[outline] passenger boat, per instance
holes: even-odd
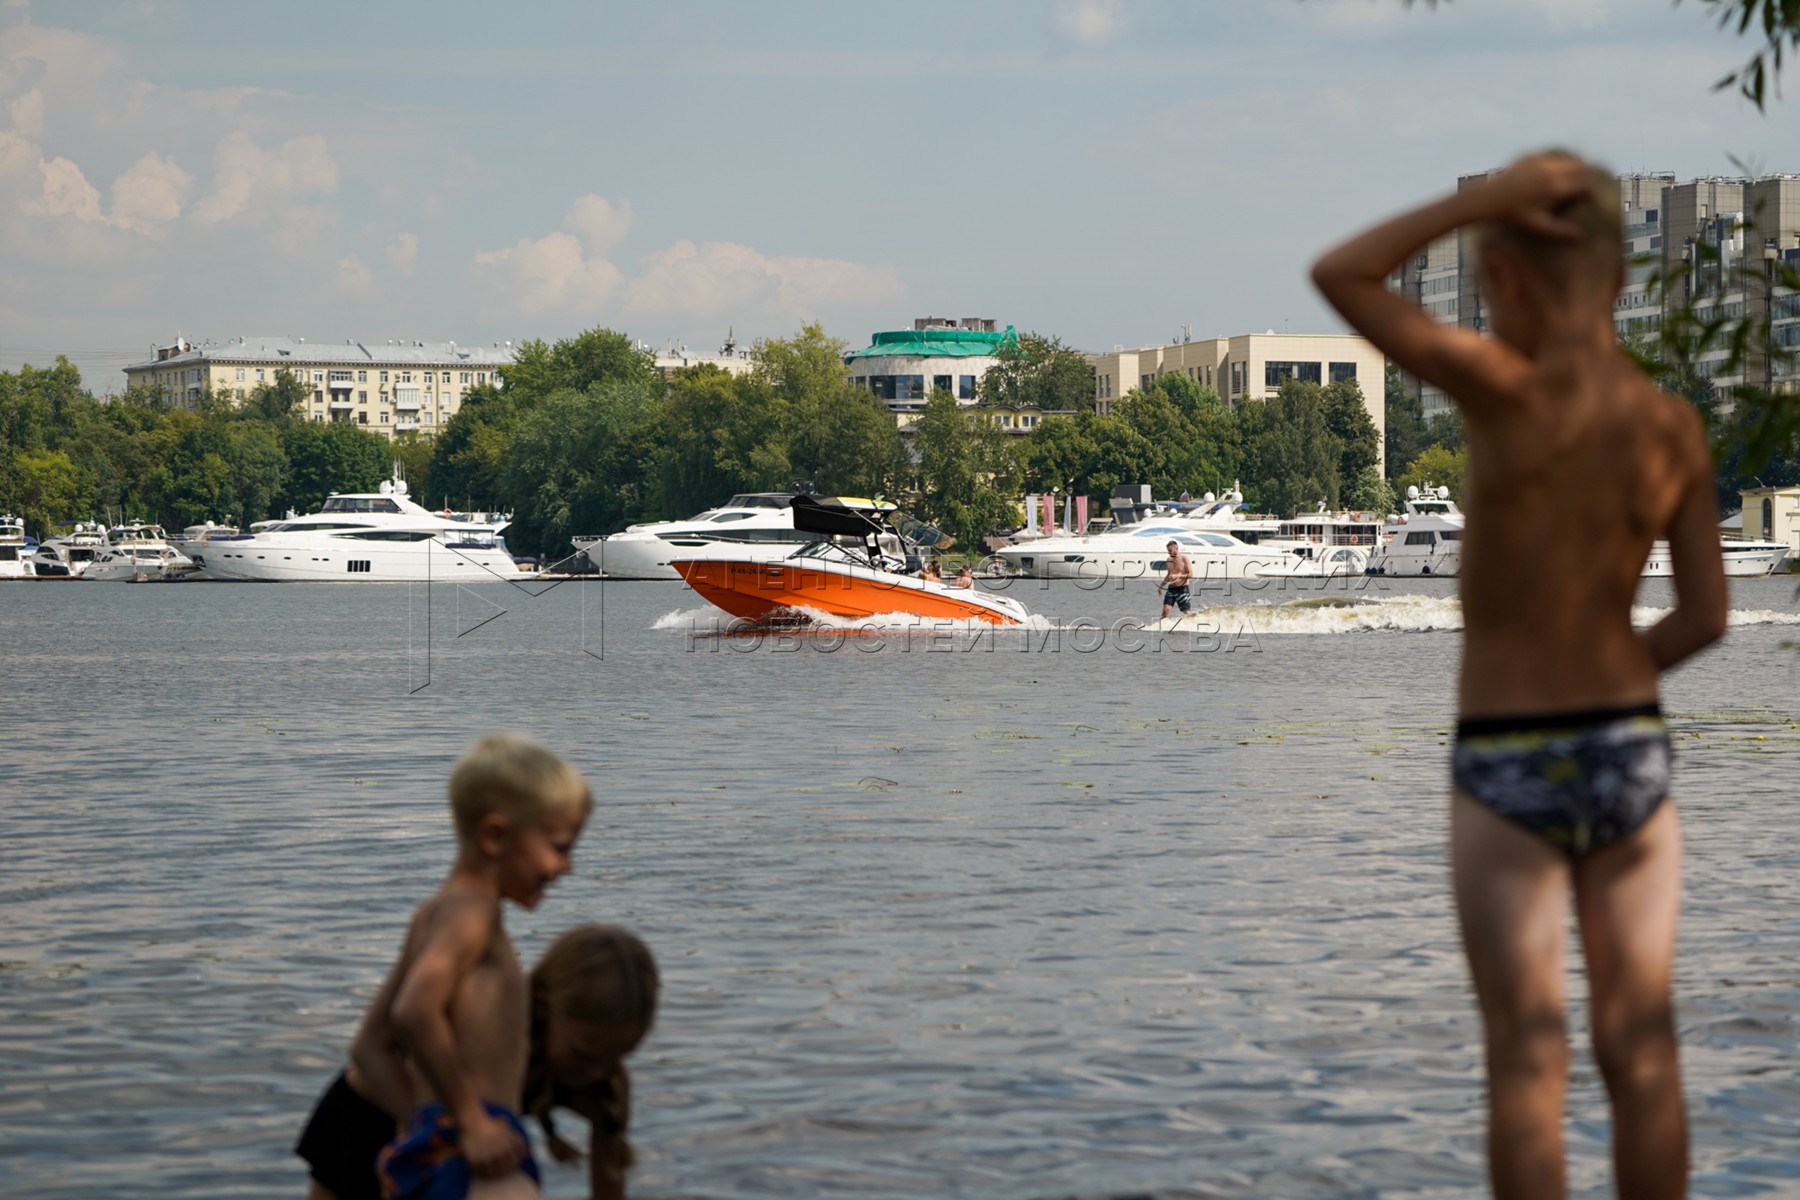
[[[26,540],[23,519],[10,514],[0,515],[0,579],[34,578],[36,573],[32,561],[32,551]]]
[[[214,579],[261,582],[467,582],[516,580],[520,574],[499,533],[502,525],[457,521],[430,512],[409,498],[407,484],[397,476],[382,483],[376,493],[347,493],[330,495],[318,513],[289,517],[249,534],[213,534],[204,543],[206,573]]]
[[[1403,514],[1382,528],[1382,540],[1369,557],[1368,572],[1372,574],[1407,577],[1454,576],[1460,574],[1460,556],[1465,517],[1450,496],[1449,488],[1427,484],[1423,490],[1413,485],[1407,488]]]
[[[188,526],[182,534],[170,538],[170,544],[192,561],[193,567],[184,578],[191,579],[211,579],[205,560],[209,541],[215,538],[223,538],[238,535],[241,531],[235,527],[208,521],[200,524]]]
[[[83,573],[85,579],[107,582],[159,581],[182,577],[192,566],[191,561],[170,546],[161,525],[138,522],[116,526],[107,530],[105,545],[99,549]]]
[[[1729,577],[1760,577],[1770,574],[1788,555],[1791,549],[1786,543],[1765,541],[1721,534],[1721,548],[1724,574]],[[1673,565],[1669,545],[1665,539],[1657,539],[1653,544],[1642,573],[1644,577],[1669,577],[1673,575]]]
[[[1152,578],[1166,570],[1168,543],[1177,543],[1190,561],[1195,581],[1223,581],[1304,575],[1363,574],[1367,555],[1360,547],[1305,543],[1267,538],[1253,545],[1224,530],[1199,529],[1170,522],[1152,521],[1142,525],[1128,525],[1087,537],[1057,536],[999,548],[993,556],[1014,574],[1047,579],[1106,580]]]
[[[700,596],[731,615],[759,625],[803,622],[818,616],[855,621],[898,614],[943,621],[977,621],[998,625],[1022,625],[1030,616],[1019,602],[972,587],[960,588],[905,572],[906,563],[883,552],[880,539],[893,533],[900,517],[888,508],[875,513],[798,494],[790,505],[795,528],[815,538],[807,547],[775,563],[746,558],[674,559],[672,566]]]
[[[743,493],[732,496],[726,503],[685,520],[633,524],[622,532],[604,537],[576,536],[570,542],[609,579],[678,581],[682,577],[671,565],[675,558],[708,558],[715,546],[723,556],[748,561],[771,561],[786,557],[814,539],[812,535],[795,530],[790,509],[794,492],[781,493]]]
[[[99,522],[77,521],[70,533],[49,538],[40,544],[31,561],[39,578],[66,577],[82,577],[88,566],[106,546],[106,531]]]

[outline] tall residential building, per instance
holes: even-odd
[[[128,384],[154,386],[169,402],[193,407],[208,389],[241,404],[258,384],[274,382],[280,372],[290,372],[311,391],[302,411],[310,421],[344,421],[390,437],[410,429],[432,434],[456,413],[468,388],[499,381],[500,372],[514,360],[511,342],[479,347],[450,342],[392,341],[376,346],[348,339],[340,344],[265,336],[195,344],[182,339],[157,349],[153,359],[124,368]]]
[[[1358,335],[1278,334],[1270,332],[1129,349],[1118,347],[1109,353],[1086,355],[1095,372],[1096,402],[1101,411],[1108,411],[1115,400],[1131,390],[1145,388],[1167,374],[1181,374],[1216,393],[1228,406],[1273,395],[1287,377],[1315,383],[1356,381],[1381,440],[1385,444],[1385,356],[1371,343]]]
[[[1671,306],[1699,300],[1700,316],[1766,315],[1772,322],[1772,343],[1800,350],[1800,296],[1776,284],[1780,268],[1800,269],[1800,175],[1775,175],[1753,179],[1702,178],[1680,183],[1672,172],[1619,175],[1624,232],[1625,282],[1614,308],[1614,327],[1621,339],[1651,339],[1660,333]],[[1434,319],[1478,331],[1487,328],[1475,260],[1467,235],[1461,232],[1438,239],[1395,272],[1389,286],[1417,301]],[[1776,356],[1754,353],[1741,372],[1726,376],[1715,371],[1728,356],[1722,345],[1702,355],[1700,365],[1720,384],[1746,383],[1778,390],[1800,387],[1794,368]],[[1429,418],[1447,410],[1452,402],[1440,389],[1409,378],[1407,384]],[[1459,177],[1458,188],[1491,176],[1492,172]],[[1666,291],[1658,277],[1671,281]]]

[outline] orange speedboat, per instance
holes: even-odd
[[[773,562],[721,559],[672,560],[671,566],[705,599],[734,616],[759,624],[804,621],[810,612],[852,621],[903,613],[931,620],[978,621],[1002,625],[1023,624],[1030,615],[1018,601],[971,588],[957,588],[901,571],[902,564],[880,553],[878,537],[888,531],[884,520],[861,511],[828,504],[803,496],[794,498],[794,527],[822,538],[787,558]],[[829,539],[862,538],[860,547]]]

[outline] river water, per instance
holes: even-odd
[[[1480,1039],[1446,894],[1444,789],[1458,618],[1448,581],[1367,581],[1334,589],[1202,592],[1216,631],[1155,638],[1115,624],[1157,615],[1154,588],[1016,582],[1010,591],[1045,619],[1032,631],[722,638],[702,601],[679,585],[442,586],[16,585],[0,589],[0,914],[0,1196],[24,1197],[301,1195],[305,1171],[289,1148],[394,952],[408,913],[445,871],[453,848],[442,788],[454,759],[483,731],[522,728],[569,755],[600,797],[571,876],[510,925],[528,962],[562,926],[595,918],[633,926],[659,955],[666,990],[658,1027],[635,1058],[639,1196],[771,1197],[1466,1196],[1482,1182]],[[1666,681],[1689,854],[1678,986],[1698,1196],[1800,1193],[1800,857],[1793,831],[1800,766],[1800,610],[1791,580],[1735,581],[1733,627],[1723,644]],[[1579,1050],[1569,1105],[1572,1183],[1591,1193],[1606,1186],[1607,1113],[1586,1049]],[[576,1172],[550,1169],[550,1196],[582,1195]],[[1642,603],[1669,604],[1667,582],[1649,582]]]

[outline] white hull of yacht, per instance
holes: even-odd
[[[1726,577],[1743,578],[1760,577],[1772,573],[1787,557],[1791,548],[1783,543],[1769,542],[1735,541],[1726,538],[1722,543],[1723,570]],[[1642,574],[1646,578],[1672,577],[1673,569],[1669,548],[1666,541],[1659,539],[1653,545]]]
[[[680,582],[682,577],[671,564],[676,560],[691,561],[705,560],[755,562],[776,562],[793,554],[810,540],[796,532],[790,540],[742,541],[704,540],[693,536],[675,535],[667,538],[646,532],[627,532],[596,539],[574,539],[573,543],[607,579]]]
[[[346,540],[324,548],[312,537],[289,539],[278,533],[231,541],[213,541],[204,553],[206,575],[213,580],[240,582],[488,582],[517,580],[521,572],[503,548],[490,544],[462,547],[433,540],[386,543]]]
[[[1166,568],[1167,550],[1120,549],[1105,545],[1100,538],[1057,538],[1003,548],[995,554],[1012,573],[1031,578],[1099,581],[1161,578]],[[1291,577],[1321,577],[1334,574],[1363,574],[1365,562],[1362,552],[1350,547],[1339,548],[1345,557],[1303,558],[1295,549],[1273,541],[1251,546],[1216,547],[1184,545],[1196,583]]]

